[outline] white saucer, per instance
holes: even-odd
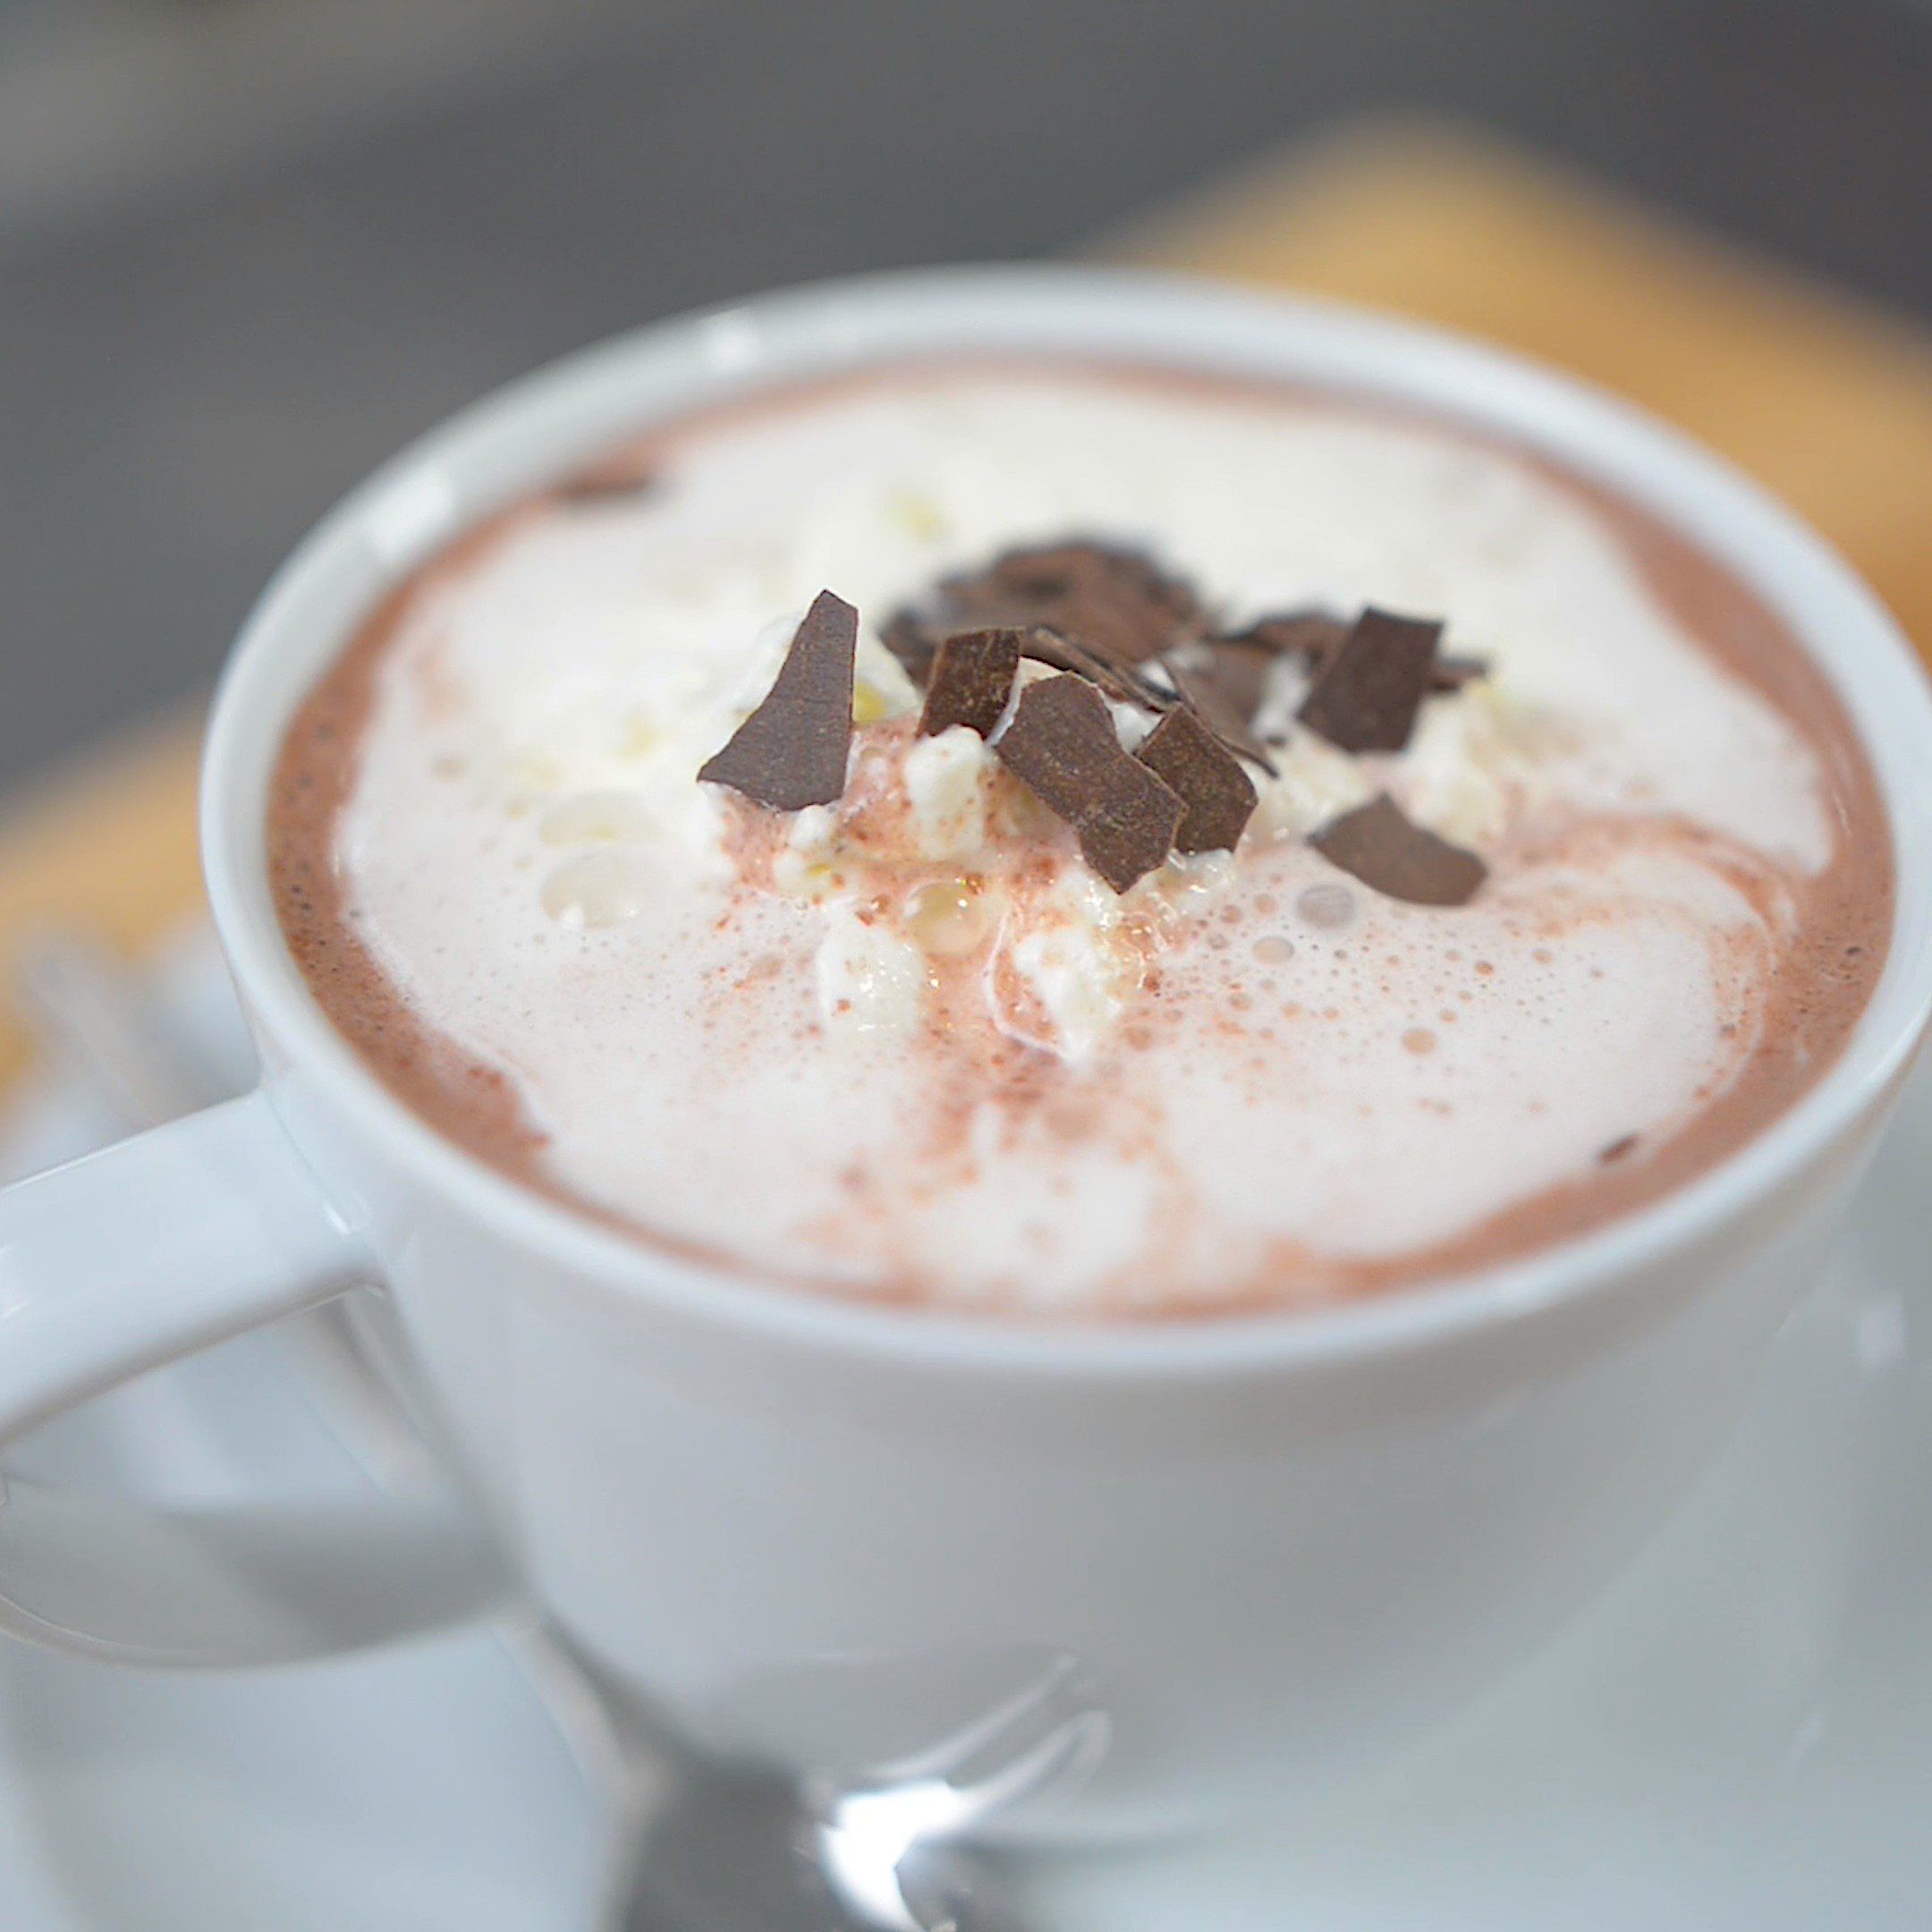
[[[1210,1847],[1028,1865],[1012,1877],[1039,1932],[1923,1932],[1932,1919],[1932,1326],[1922,1308],[1932,1139],[1932,1079],[1919,1079],[1830,1280],[1789,1326],[1755,1410],[1723,1466],[1638,1571],[1580,1629],[1402,1764],[1266,1833]],[[583,1925],[597,1820],[567,1754],[506,1649],[475,1635],[318,1668],[236,1678],[134,1676],[0,1645],[0,1927],[10,1932],[570,1932]],[[242,1341],[97,1404],[31,1445],[37,1471],[199,1496],[360,1481],[353,1464],[307,1407],[287,1350],[273,1335]],[[217,966],[197,946],[168,971],[170,1002],[241,1076],[247,1055]],[[87,1145],[92,1126],[74,1096],[51,1089],[29,1106],[4,1151],[14,1172]]]

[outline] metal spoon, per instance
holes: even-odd
[[[764,1769],[712,1762],[647,1719],[553,1628],[537,1623],[503,1633],[609,1817],[606,1872],[594,1923],[600,1932],[1020,1932],[984,1862],[948,1842],[1010,1803],[1085,1768],[1105,1744],[1105,1719],[1066,1665],[918,1758],[894,1765],[867,1787],[805,1787]],[[140,978],[95,943],[50,931],[22,945],[14,961],[17,1003],[48,1057],[73,1071],[128,1131],[160,1123],[221,1097],[224,1082],[167,1019]],[[343,1303],[292,1323],[318,1404],[350,1449],[379,1481],[402,1481],[426,1470],[430,1453],[375,1368]]]

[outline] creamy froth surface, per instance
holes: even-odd
[[[270,828],[284,926],[326,1007],[417,1108],[524,1178],[668,1244],[844,1292],[1049,1315],[1186,1311],[1310,1301],[1450,1270],[1563,1235],[1675,1184],[1787,1103],[1835,1053],[1879,964],[1890,896],[1882,821],[1850,730],[1792,640],[1720,567],[1546,464],[1460,429],[1341,402],[1101,370],[957,365],[825,386],[676,427],[635,453],[640,487],[566,489],[511,511],[409,585],[342,661],[291,732]],[[920,697],[878,635],[890,614],[1003,550],[1080,534],[1137,548],[1194,587],[1224,631],[1284,608],[1380,606],[1446,619],[1443,650],[1482,658],[1489,674],[1428,701],[1405,751],[1348,756],[1293,720],[1306,674],[1281,661],[1256,724],[1281,743],[1237,850],[1174,858],[1119,894],[972,730],[916,736]],[[853,748],[841,800],[775,813],[696,775],[768,689],[802,612],[826,586],[860,612]],[[1438,908],[1389,900],[1322,858],[1307,835],[1380,792],[1490,868],[1469,904]]]

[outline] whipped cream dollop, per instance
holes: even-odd
[[[651,1233],[770,1272],[872,1291],[1059,1311],[1339,1292],[1368,1265],[1445,1247],[1522,1203],[1671,1136],[1731,1082],[1758,1041],[1804,885],[1833,859],[1834,822],[1818,749],[1686,629],[1596,505],[1529,460],[1453,429],[1342,406],[1064,370],[961,367],[830,386],[707,421],[656,449],[649,488],[545,499],[425,578],[386,643],[335,854],[359,937],[420,1021],[513,1083],[549,1182]],[[1226,629],[1285,608],[1379,606],[1446,618],[1445,651],[1480,657],[1489,675],[1428,700],[1403,752],[1352,757],[1293,723],[1303,673],[1279,664],[1256,723],[1282,741],[1238,850],[1175,857],[1120,894],[973,730],[916,734],[919,695],[878,634],[891,613],[1002,550],[1077,533],[1135,547],[1197,588]],[[860,612],[849,782],[835,803],[777,814],[696,777],[768,690],[803,611],[827,586]],[[1491,877],[1465,907],[1414,907],[1381,897],[1311,850],[1307,835],[1385,790],[1418,824],[1484,854]]]

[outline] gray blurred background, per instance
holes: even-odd
[[[1911,312],[1932,313],[1932,7],[1911,0],[0,0],[0,784],[10,783],[105,729],[208,682],[251,594],[303,527],[375,461],[458,402],[538,360],[643,318],[784,281],[890,264],[1052,253],[1267,148],[1365,111],[1419,107],[1485,123]]]

